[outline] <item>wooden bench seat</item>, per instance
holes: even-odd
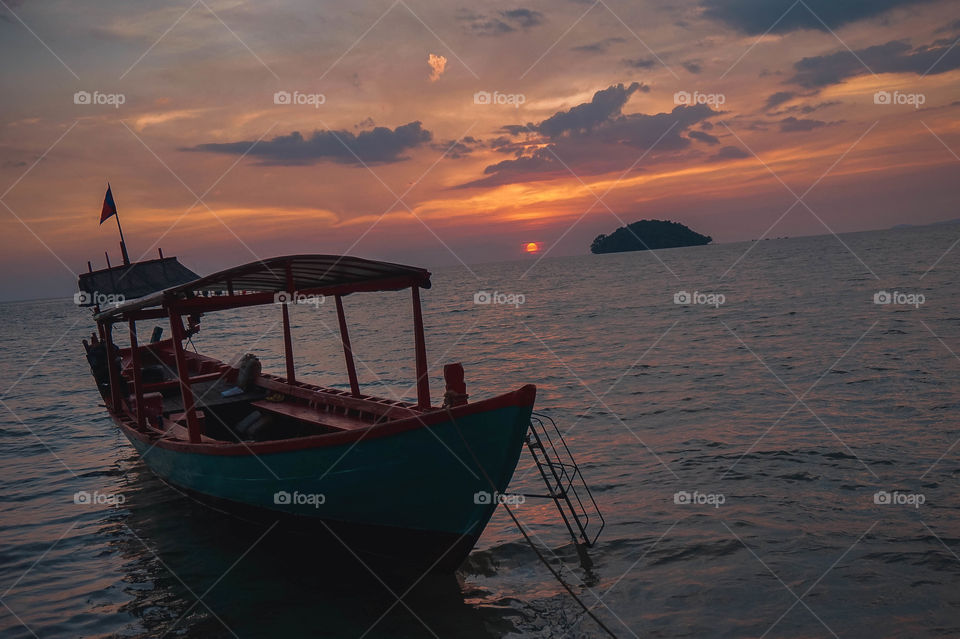
[[[352,417],[321,411],[302,404],[287,402],[272,402],[264,400],[251,402],[251,406],[264,411],[292,418],[297,420],[340,430],[354,430],[369,427],[371,423]]]
[[[168,419],[163,423],[166,427],[164,437],[188,442],[190,441],[188,429],[184,426]],[[219,443],[218,441],[205,435],[201,435],[201,443]]]

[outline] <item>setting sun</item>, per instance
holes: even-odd
[[[531,254],[539,252],[540,248],[539,243],[535,242],[529,242],[524,245],[524,249],[526,252]]]

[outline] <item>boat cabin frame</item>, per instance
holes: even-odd
[[[198,330],[199,317],[204,313],[271,304],[280,305],[284,346],[285,378],[261,374],[264,385],[288,394],[298,388],[319,389],[297,382],[288,306],[304,296],[334,298],[350,391],[330,398],[346,408],[366,407],[371,398],[361,394],[342,298],[353,293],[410,290],[413,314],[417,401],[415,406],[401,402],[383,401],[385,413],[404,413],[409,417],[431,409],[431,404],[420,290],[430,288],[430,273],[425,269],[347,256],[323,255],[291,255],[254,262],[222,271],[105,309],[94,307],[94,316],[105,351],[110,393],[103,397],[112,413],[119,415],[129,408],[139,431],[149,431],[146,391],[152,386],[143,380],[143,363],[145,354],[156,349],[158,344],[140,345],[137,334],[137,321],[168,319],[175,369],[190,444],[204,442],[204,424],[198,415],[194,384],[222,377],[229,372],[218,361],[186,350],[185,341]],[[126,323],[129,334],[129,355],[133,392],[124,397],[123,388],[125,384],[118,355],[121,350],[114,341],[113,325]]]

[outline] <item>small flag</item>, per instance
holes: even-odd
[[[108,184],[108,188],[106,192],[100,218],[100,224],[111,217],[117,214],[117,210],[109,183]]]

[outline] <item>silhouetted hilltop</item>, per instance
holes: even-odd
[[[591,252],[596,254],[689,246],[704,245],[711,242],[713,238],[695,232],[684,225],[676,222],[655,220],[641,220],[618,229],[610,235],[601,234],[593,242],[591,246]]]

